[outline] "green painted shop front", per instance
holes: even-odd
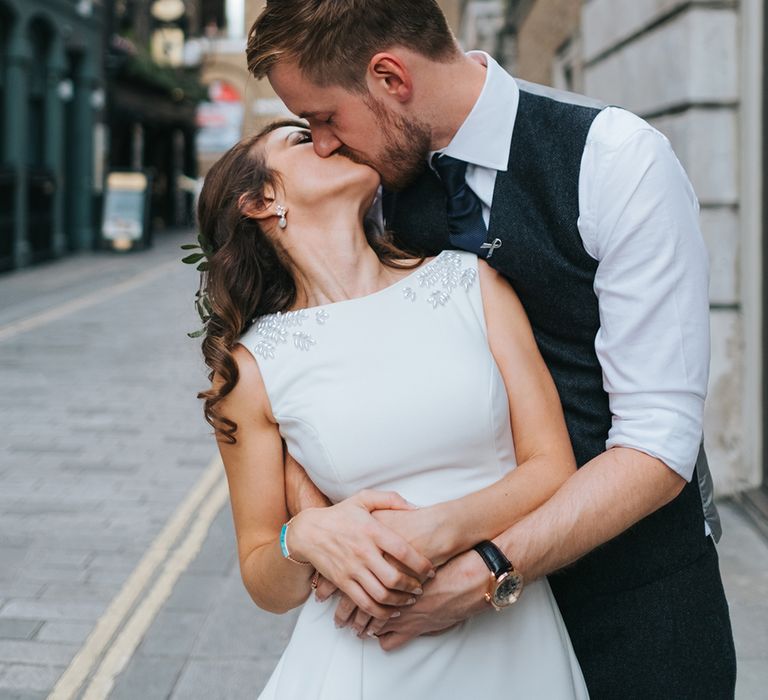
[[[77,0],[0,0],[0,270],[13,269],[92,247],[95,239],[94,212],[94,130],[103,102],[100,69],[102,58],[102,7],[100,2],[81,2]]]

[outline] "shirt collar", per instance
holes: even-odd
[[[430,162],[435,152],[442,153],[471,164],[500,171],[507,171],[512,136],[519,100],[519,89],[515,80],[487,53],[480,51],[474,51],[467,54],[479,58],[486,67],[486,75],[483,88],[474,106],[448,145],[439,151],[430,152],[429,157]]]

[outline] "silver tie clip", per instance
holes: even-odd
[[[489,259],[491,258],[495,250],[501,247],[502,243],[501,239],[496,238],[490,243],[485,243],[481,245],[481,249],[487,249],[488,251],[486,258]]]

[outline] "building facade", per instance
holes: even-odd
[[[228,0],[207,0],[203,10],[204,37],[199,40],[199,51],[201,55],[201,81],[208,87],[210,103],[202,106],[199,116],[198,151],[198,169],[203,175],[223,152],[245,135],[253,133],[273,119],[288,116],[286,109],[275,95],[267,81],[255,81],[247,70],[245,51],[248,31],[265,4],[264,0],[257,0],[245,3]]]
[[[196,104],[203,98],[195,67],[184,66],[184,47],[187,37],[200,34],[200,0],[0,0],[0,272],[100,246],[103,190],[109,170],[140,170],[150,175],[150,216],[155,228],[191,224],[195,166]]]
[[[744,0],[740,3],[680,0],[508,0],[495,12],[503,18],[501,31],[482,39],[517,77],[585,94],[636,112],[666,134],[693,183],[701,204],[701,228],[710,253],[710,293],[712,344],[711,374],[705,421],[705,438],[719,495],[740,492],[756,507],[768,512],[764,487],[768,482],[764,445],[767,394],[762,382],[766,366],[766,294],[763,278],[768,224],[762,203],[768,191],[766,144],[766,80],[768,61],[765,46],[766,18],[762,0]],[[465,3],[461,36],[472,35],[473,6],[489,8],[488,0]]]
[[[150,202],[151,228],[155,230],[190,225],[192,221],[193,180],[197,172],[195,144],[197,105],[206,97],[199,80],[199,65],[186,60],[185,47],[188,40],[199,36],[201,31],[201,0],[106,0],[110,6],[106,71],[107,83],[108,165],[110,170],[143,171],[149,176],[151,185]]]
[[[0,0],[0,271],[15,268],[92,246],[94,236],[93,218],[95,195],[93,139],[101,122],[104,97],[102,67],[104,8],[100,0]]]

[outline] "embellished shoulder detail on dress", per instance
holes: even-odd
[[[419,286],[429,292],[426,301],[435,309],[446,305],[450,299],[453,292],[460,286],[468,293],[477,280],[477,258],[472,253],[461,253],[454,251],[443,251],[416,273]],[[417,295],[412,287],[407,287],[402,291],[405,299],[413,302],[417,301]],[[470,264],[466,264],[468,260],[472,260]]]
[[[451,299],[451,295],[462,288],[468,294],[477,281],[477,257],[472,253],[452,251],[443,251],[433,259],[389,287],[369,295],[324,306],[270,314],[259,317],[241,337],[240,342],[256,356],[266,360],[276,359],[278,348],[292,344],[297,351],[308,352],[318,345],[317,338],[308,330],[315,325],[317,334],[326,325],[336,309],[346,308],[349,303],[370,301],[381,298],[382,294],[400,294],[405,301],[413,303],[427,303],[434,309],[446,306]]]
[[[298,350],[307,351],[317,343],[311,334],[301,330],[296,330],[291,334],[292,329],[299,329],[310,317],[310,312],[302,310],[269,314],[258,318],[253,325],[243,337],[244,343],[255,354],[265,359],[274,359],[276,350],[279,346],[288,344],[290,337]],[[323,325],[330,315],[323,311],[316,314],[316,322]]]

